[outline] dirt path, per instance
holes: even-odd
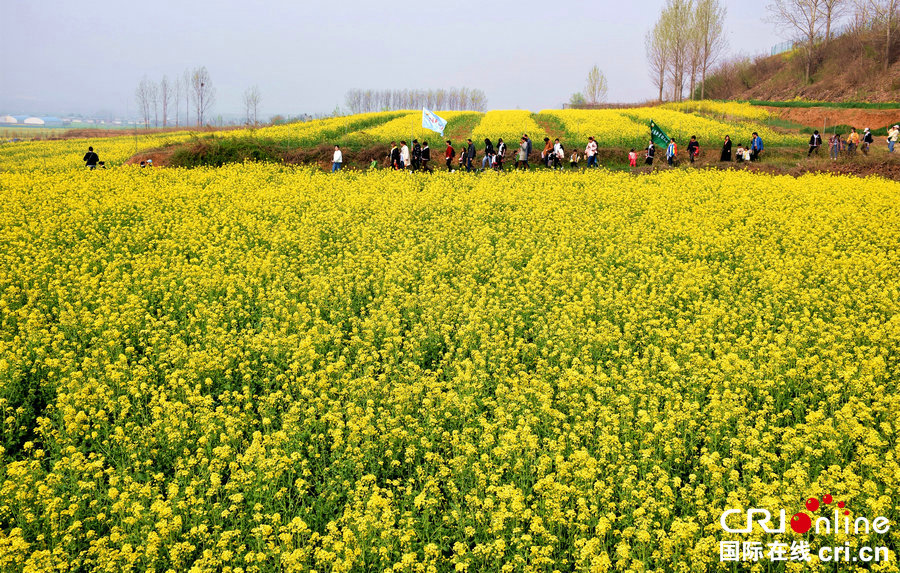
[[[888,110],[878,110],[831,108],[818,107],[812,108],[796,108],[764,107],[772,114],[787,120],[807,126],[821,129],[824,121],[826,126],[839,125],[847,125],[856,127],[860,130],[867,127],[874,130],[900,122],[900,109]]]

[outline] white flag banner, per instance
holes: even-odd
[[[439,133],[443,136],[447,121],[426,108],[423,108],[423,112],[422,127]]]

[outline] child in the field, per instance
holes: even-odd
[[[569,161],[571,169],[572,168],[577,168],[579,161],[579,156],[577,152],[578,151],[573,151],[572,156],[571,154]]]
[[[637,155],[634,148],[631,148],[630,152],[628,154],[629,163],[630,167],[636,167]]]

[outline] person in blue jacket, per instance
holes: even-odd
[[[750,155],[751,161],[758,161],[760,154],[764,149],[763,142],[757,132],[753,132],[752,136],[751,144],[751,148]]]

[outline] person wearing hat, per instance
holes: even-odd
[[[900,137],[900,125],[895,125],[888,131],[888,139],[887,137],[889,152],[894,152],[894,146]]]
[[[874,139],[871,133],[869,128],[866,127],[864,130],[861,149],[864,155],[868,155],[870,144],[874,143]]]

